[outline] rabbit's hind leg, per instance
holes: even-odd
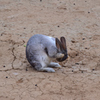
[[[50,67],[61,68],[61,64],[60,66],[59,63],[51,62],[48,66]]]
[[[42,68],[38,71],[48,72],[50,72],[54,73],[56,71],[52,68],[46,67]]]
[[[46,72],[54,72],[56,71],[52,68],[47,67],[43,67],[40,63],[35,63],[35,67],[34,67],[37,71]]]

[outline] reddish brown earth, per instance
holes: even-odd
[[[100,100],[100,0],[40,0],[42,1],[36,0],[0,0],[0,100]],[[38,72],[31,68],[25,57],[25,46],[29,38],[35,34],[43,34],[55,37],[65,36],[67,41],[66,40],[69,55],[69,59],[61,63],[62,67],[61,69],[54,69],[57,71],[54,73]]]

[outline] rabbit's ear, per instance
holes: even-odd
[[[63,49],[66,50],[67,49],[66,45],[66,41],[65,37],[60,37],[60,40],[62,44]]]
[[[57,37],[56,39],[56,46],[60,51],[61,49],[61,45],[62,47],[61,43]]]

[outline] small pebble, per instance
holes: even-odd
[[[72,71],[73,73],[73,70]]]
[[[76,3],[72,4],[75,5],[75,4]]]
[[[26,29],[25,26],[24,29]]]
[[[80,72],[83,73],[83,71]]]
[[[89,11],[88,13],[90,13]]]
[[[61,26],[56,26],[59,27]]]
[[[86,47],[85,49],[87,49]]]
[[[74,63],[78,65],[80,64],[78,63]]]
[[[39,1],[41,2],[42,0]]]
[[[4,25],[4,27],[7,27],[7,25]]]
[[[26,70],[27,71],[28,71],[27,67]]]
[[[8,78],[8,76],[5,77]]]
[[[72,43],[75,43],[77,41],[71,40]]]
[[[3,67],[5,67],[4,65]]]
[[[37,86],[37,84],[34,85]]]
[[[14,75],[18,75],[18,73],[13,73]]]
[[[94,71],[96,69],[91,69]]]
[[[85,38],[81,39],[84,40],[85,40]]]

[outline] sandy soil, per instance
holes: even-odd
[[[100,100],[100,0],[0,0],[0,100]],[[31,68],[25,57],[25,46],[29,38],[35,34],[42,34],[49,35],[55,37],[65,36],[67,40],[67,44],[69,59],[61,63],[62,67],[61,69],[54,69],[57,71],[54,73],[38,72]]]

